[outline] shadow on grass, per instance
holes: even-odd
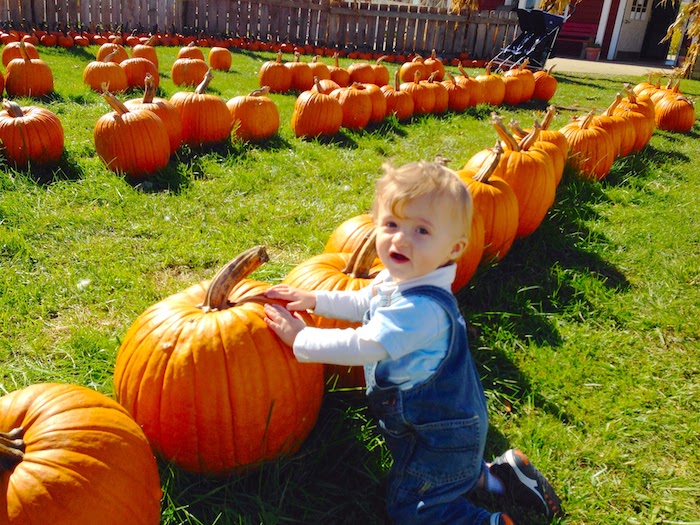
[[[84,178],[84,172],[80,165],[70,156],[64,150],[58,163],[54,165],[44,166],[30,165],[25,169],[18,169],[8,164],[4,158],[0,159],[0,170],[13,176],[18,175],[23,175],[28,177],[39,185],[48,186],[54,183],[64,181],[76,181]]]
[[[278,523],[337,523],[379,525],[385,522],[383,518],[384,494],[381,481],[387,468],[387,455],[380,443],[377,430],[363,405],[364,398],[353,394],[336,394],[325,396],[318,423],[299,451],[291,456],[266,463],[255,470],[222,478],[214,478],[185,472],[171,465],[161,463],[161,478],[164,489],[163,523],[169,525],[184,523],[237,523],[241,524]]]
[[[530,382],[513,360],[513,354],[534,344],[545,349],[561,346],[564,342],[552,317],[584,318],[600,316],[591,294],[596,293],[612,294],[629,288],[629,282],[620,271],[588,247],[609,245],[610,241],[602,234],[586,226],[597,219],[596,205],[608,199],[601,184],[592,183],[575,176],[572,169],[567,168],[553,205],[545,219],[533,234],[515,242],[507,255],[496,266],[481,269],[466,288],[457,295],[468,325],[472,352],[483,377],[484,387],[493,401],[509,406],[519,399],[532,395],[535,406],[566,423],[574,423],[569,415],[536,393]]]

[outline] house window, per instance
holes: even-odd
[[[648,10],[648,6],[649,0],[633,0],[630,13],[630,20],[646,20]]]

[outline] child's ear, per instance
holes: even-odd
[[[468,240],[466,236],[461,236],[455,243],[452,248],[451,253],[451,260],[455,261],[461,256],[466,249],[468,245]]]

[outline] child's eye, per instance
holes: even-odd
[[[396,222],[392,221],[386,221],[384,224],[385,227],[389,228],[393,228],[397,227],[397,226]]]
[[[429,235],[430,233],[427,228],[421,227],[420,227],[416,229],[417,233],[418,233],[421,235]]]

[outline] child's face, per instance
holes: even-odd
[[[385,203],[380,203],[377,209],[377,237],[376,244],[379,257],[396,282],[403,281],[423,276],[459,257],[467,244],[466,236],[455,223],[450,206],[441,199],[426,195],[407,202],[400,217],[394,214]]]

